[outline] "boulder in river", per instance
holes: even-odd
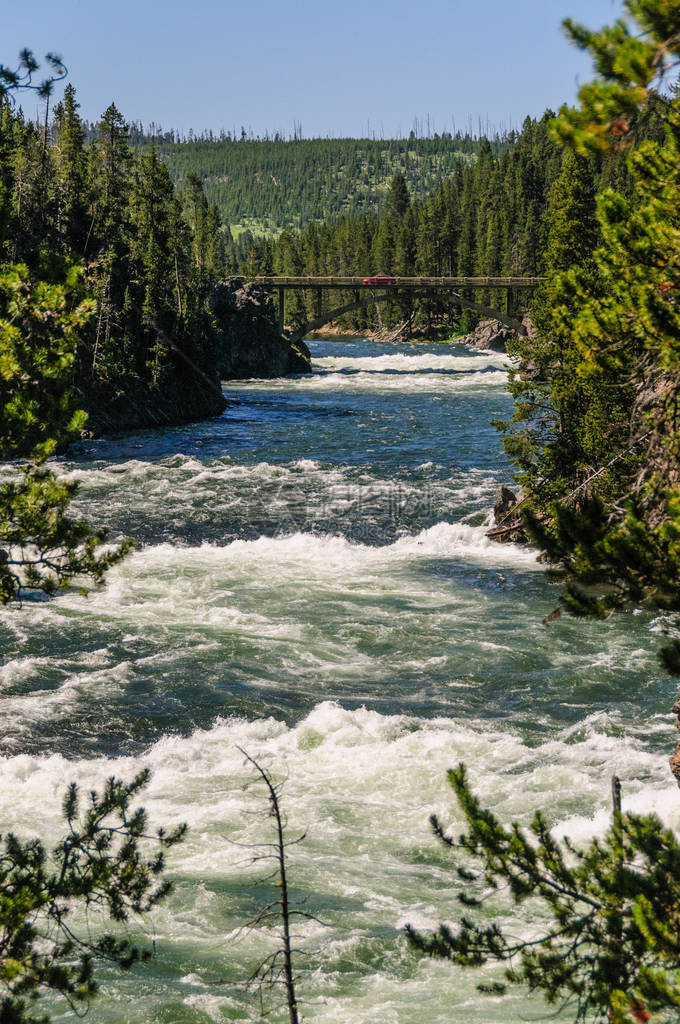
[[[498,486],[496,502],[494,508],[494,521],[497,526],[506,519],[512,509],[517,503],[517,496],[512,490],[504,485]]]

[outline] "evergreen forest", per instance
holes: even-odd
[[[187,406],[207,414],[222,408],[214,360],[216,339],[210,308],[212,288],[224,270],[219,214],[209,206],[197,179],[191,178],[177,194],[153,146],[141,151],[130,146],[126,121],[113,103],[103,113],[95,139],[88,144],[73,86],[68,85],[50,120],[41,125],[26,120],[20,109],[5,97],[0,115],[0,250],[4,266],[13,268],[4,282],[3,308],[13,299],[24,302],[27,317],[39,286],[66,287],[62,300],[71,314],[78,310],[78,323],[73,322],[67,379],[71,409],[97,410],[101,422],[133,424],[144,420],[144,410],[153,407],[157,421],[177,419],[177,390],[180,379]],[[26,394],[16,409],[19,424],[11,439],[3,438],[2,449],[8,453],[30,451],[42,436],[51,437],[53,426],[42,413],[29,412],[46,398],[42,393]]]
[[[181,183],[190,172],[201,179],[208,202],[217,205],[224,223],[237,235],[246,228],[256,234],[277,235],[282,229],[301,230],[310,221],[325,221],[345,214],[378,213],[385,208],[389,183],[395,173],[403,174],[413,195],[423,198],[442,180],[453,174],[457,166],[472,163],[482,147],[483,139],[459,133],[407,139],[285,139],[278,136],[267,139],[252,139],[243,131],[241,136],[232,138],[191,137],[183,141],[174,141],[174,134],[144,132],[137,126],[130,139],[141,147],[153,142],[174,183]],[[514,143],[513,132],[504,137],[496,137],[490,142],[496,154]]]
[[[551,190],[562,169],[562,149],[549,130],[554,114],[549,111],[539,120],[526,118],[521,131],[502,140],[475,140],[472,155],[460,160],[423,195],[403,169],[395,169],[387,183],[378,211],[346,211],[340,215],[310,220],[302,231],[284,230],[274,238],[245,231],[227,246],[232,271],[248,277],[258,275],[365,276],[381,271],[403,276],[539,276],[545,274],[549,227],[547,215]],[[479,317],[449,299],[439,297],[417,300],[406,298],[343,316],[338,322],[340,329],[360,331],[399,328],[404,336],[416,331],[430,335],[437,329],[440,335],[467,334]],[[606,151],[589,155],[585,170],[594,193],[610,187],[625,195],[632,195],[633,185],[625,158],[621,152]],[[631,136],[638,140],[663,137],[663,121],[658,102],[653,97],[631,126]],[[286,304],[287,318],[313,318],[312,296],[301,293]],[[505,308],[506,294],[487,292],[476,297],[492,307]],[[204,152],[225,144],[205,142],[200,144]],[[304,143],[278,143],[281,148]],[[434,146],[438,140],[420,140]],[[237,151],[241,143],[233,143],[231,148]],[[509,297],[517,306],[518,296]]]

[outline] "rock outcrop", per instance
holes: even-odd
[[[502,352],[506,351],[508,342],[514,340],[518,336],[516,332],[496,319],[480,321],[474,331],[462,339],[464,343],[480,350],[488,350]],[[536,332],[529,313],[525,313],[522,319],[522,323],[529,338],[535,337]]]
[[[183,364],[180,370],[165,379],[158,387],[151,387],[139,379],[120,380],[115,388],[110,385],[92,390],[83,398],[82,405],[88,412],[87,435],[94,436],[107,432],[162,427],[198,421],[220,415],[227,405],[217,374],[213,380]]]
[[[211,372],[205,372],[178,353],[172,353],[158,386],[151,386],[140,379],[128,378],[92,387],[82,396],[82,404],[89,414],[88,433],[131,430],[193,422],[219,415],[227,405],[220,384],[220,379],[270,378],[311,372],[311,362],[307,346],[301,341],[293,343],[280,332],[269,293],[251,284],[224,282],[216,287],[213,298],[213,310],[217,324],[216,337],[206,341],[215,348],[205,353],[204,366],[212,366]]]
[[[532,320],[530,312],[526,312],[522,319],[522,323],[526,331],[527,337],[530,339],[534,339],[537,335],[537,330]]]
[[[505,352],[507,342],[513,339],[517,336],[513,330],[496,320],[484,320],[479,323],[472,334],[467,335],[463,340],[464,343],[480,350],[487,350]]]
[[[671,771],[679,787],[680,787],[680,743],[679,741],[675,753],[670,759],[670,765]],[[672,712],[676,717],[675,720],[676,729],[680,730],[680,696],[673,705]]]
[[[509,515],[511,511],[518,501],[516,494],[503,484],[498,487],[496,501],[494,507],[494,521],[496,525],[500,525]]]
[[[494,507],[494,526],[488,533],[489,538],[502,543],[516,543],[525,539],[519,512],[519,508],[524,499],[523,493],[516,494],[507,486],[499,485],[496,500]]]
[[[311,362],[308,347],[301,341],[292,342],[280,331],[270,294],[260,286],[238,280],[221,282],[216,288],[213,298],[213,309],[218,325],[217,365],[222,379],[270,378],[311,372]]]

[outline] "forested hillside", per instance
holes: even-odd
[[[239,226],[257,233],[272,234],[283,228],[302,229],[308,222],[333,219],[343,214],[377,213],[384,209],[389,183],[396,171],[402,173],[413,196],[423,197],[443,179],[453,174],[458,166],[471,163],[486,143],[468,136],[446,134],[435,138],[388,140],[354,139],[254,139],[224,140],[204,138],[183,142],[170,142],[162,137],[155,141],[159,157],[167,168],[174,183],[182,183],[189,173],[197,174],[202,183],[208,202],[217,206],[224,222],[232,228]],[[492,141],[493,152],[497,153],[512,145],[513,138]],[[137,132],[138,144],[148,144],[149,137]]]
[[[200,179],[191,173],[175,188],[153,142],[143,148],[131,145],[131,128],[113,103],[95,126],[81,121],[75,90],[70,84],[48,123],[40,125],[28,120],[8,99],[0,97],[0,264],[12,269],[0,295],[0,316],[4,316],[13,290],[23,298],[25,319],[39,287],[69,287],[62,300],[70,311],[87,309],[70,328],[68,380],[60,376],[54,385],[61,403],[86,410],[95,429],[121,429],[204,418],[224,409],[218,368],[238,365],[239,348],[255,325],[272,349],[272,366],[262,348],[259,360],[247,362],[253,373],[285,372],[287,345],[268,310],[237,309],[238,299],[228,291],[216,292],[216,284],[225,274],[229,235],[223,231],[219,210],[207,200]],[[12,443],[0,433],[0,452],[29,452],[42,436],[53,437],[54,424],[36,411],[45,397],[45,382],[36,380],[33,392],[11,406],[18,425]],[[0,375],[0,405],[16,391],[15,369],[4,382]],[[244,337],[240,339],[232,321],[239,321]],[[38,403],[29,416],[27,403]]]
[[[0,69],[0,459],[30,457],[21,480],[0,485],[0,602],[8,602],[29,589],[53,592],[74,573],[98,578],[128,547],[97,554],[103,534],[69,518],[67,509],[76,487],[60,480],[43,466],[45,459],[87,431],[127,429],[195,421],[220,413],[226,406],[219,375],[272,375],[308,369],[303,350],[293,350],[278,328],[270,305],[218,284],[226,267],[219,212],[208,204],[199,179],[191,173],[176,191],[152,143],[144,149],[130,147],[128,124],[112,103],[93,130],[79,119],[75,90],[69,84],[50,121],[40,125],[27,120],[10,96],[23,79]],[[27,79],[36,65],[28,50],[20,57]],[[37,554],[28,561],[22,548],[30,542]]]

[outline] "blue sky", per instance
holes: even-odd
[[[440,132],[481,120],[497,127],[519,125],[524,117],[574,100],[578,84],[591,77],[590,62],[564,40],[559,22],[567,14],[595,28],[613,20],[621,12],[617,0],[346,0],[340,5],[316,0],[258,0],[185,0],[181,3],[155,0],[28,0],[24,4],[4,2],[1,62],[11,64],[20,48],[28,46],[39,56],[52,49],[65,59],[85,117],[95,120],[113,99],[127,118],[182,129],[252,129],[255,134],[277,130],[289,134],[299,122],[304,135],[406,135],[417,119]],[[23,100],[25,111],[34,116],[37,103]]]

